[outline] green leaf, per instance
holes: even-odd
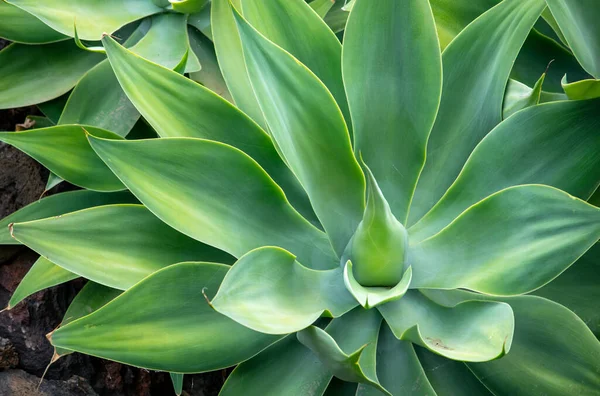
[[[30,115],[26,117],[25,124],[29,123],[32,124],[28,129],[37,129],[50,127],[55,125],[48,117]]]
[[[294,395],[321,396],[331,379],[331,375],[316,356],[308,349],[298,342],[295,336],[291,335],[280,341],[249,360],[238,365],[228,377],[219,394],[221,396],[263,396],[268,394],[277,395]]]
[[[174,10],[183,14],[188,14],[200,12],[211,0],[168,0]]]
[[[413,346],[410,342],[401,341],[396,339],[393,333],[386,324],[381,327],[377,348],[377,374],[382,386],[386,388],[391,394],[396,395],[437,396],[428,380],[415,353]],[[380,396],[380,393],[371,387],[360,385],[357,395],[366,396]]]
[[[144,368],[182,373],[196,373],[221,369],[237,364],[250,358],[281,338],[257,333],[216,312],[206,302],[203,291],[210,297],[218,288],[229,267],[224,265],[205,263],[182,263],[170,266],[151,275],[100,309],[91,314],[60,328],[51,334],[51,342],[56,346]]]
[[[27,44],[42,44],[54,42],[66,39],[67,37],[55,31],[46,25],[36,17],[21,9],[4,1],[0,1],[0,18],[3,22],[0,26],[0,37],[10,41]]]
[[[328,90],[316,76],[294,57],[265,38],[236,13],[236,19],[244,47],[244,53],[250,79],[272,136],[288,164],[306,190],[316,214],[328,235],[337,254],[341,255],[362,217],[364,206],[365,180],[359,165],[353,155],[348,131],[341,112]],[[323,183],[323,170],[327,170],[328,183]]]
[[[34,202],[6,217],[0,220],[0,245],[5,245],[20,244],[13,238],[11,238],[8,226],[12,223],[18,223],[56,216],[90,207],[120,203],[137,203],[138,201],[127,191],[111,193],[102,193],[83,190],[66,192],[50,196]]]
[[[183,390],[183,383],[184,375],[182,374],[174,373],[170,373],[170,377],[173,384],[173,387],[175,392],[177,396],[181,395]]]
[[[413,224],[427,212],[439,199],[455,179],[472,150],[485,135],[502,120],[502,106],[505,88],[514,61],[527,35],[545,7],[544,0],[510,0],[502,2],[478,18],[460,33],[446,49],[442,57],[444,67],[442,97],[439,111],[427,145],[427,160],[420,176],[410,210],[409,225]]]
[[[530,88],[525,85],[514,80],[510,80],[506,89],[503,106],[503,118],[505,119],[520,110],[539,104],[541,99],[542,88],[546,74],[545,72],[536,83],[533,88]]]
[[[57,124],[63,110],[69,97],[70,93],[67,93],[56,98],[46,102],[42,103],[38,103],[37,106],[43,114],[55,124]]]
[[[208,2],[210,3],[205,7],[198,13],[190,14],[188,17],[188,25],[192,26],[202,33],[205,37],[212,41],[213,41],[212,29],[211,22],[211,9],[212,3]]]
[[[323,396],[355,396],[357,391],[358,385],[357,383],[344,381],[341,380],[336,377],[333,377],[330,382],[326,390],[323,394]],[[378,396],[382,394],[376,389],[373,391],[378,392]]]
[[[27,297],[41,290],[64,283],[79,277],[79,276],[68,271],[54,264],[41,256],[34,264],[21,281],[11,297],[6,309],[11,309]]]
[[[565,75],[562,81],[562,87],[565,93],[570,100],[582,100],[600,98],[600,80],[594,80],[590,79],[588,80],[578,81],[571,83],[567,83],[567,75]]]
[[[590,250],[557,278],[542,288],[533,293],[539,296],[544,297],[552,301],[559,303],[568,308],[580,317],[596,336],[600,338],[600,310],[598,310],[597,302],[600,301],[600,289],[598,286],[600,283],[600,244],[596,243]]]
[[[322,18],[324,18],[334,5],[335,4],[335,0],[314,0],[307,4]]]
[[[198,137],[222,142],[233,146],[245,152],[258,162],[283,188],[293,205],[300,210],[303,215],[310,219],[314,217],[307,197],[300,184],[278,155],[269,136],[255,123],[231,104],[213,92],[180,75],[138,57],[122,47],[106,36],[103,40],[110,61],[120,83],[129,98],[144,117],[162,137]],[[188,111],[192,106],[195,112]]]
[[[249,79],[242,49],[242,44],[239,35],[235,33],[239,30],[238,29],[231,9],[230,0],[213,0],[211,11],[211,27],[216,53],[222,73],[237,107],[244,112],[263,128],[267,126],[262,112],[259,106]],[[240,0],[236,0],[237,5],[240,5]]]
[[[251,329],[268,334],[286,334],[301,330],[312,324],[325,312],[330,316],[337,317],[353,309],[358,304],[345,288],[340,268],[323,271],[312,270],[299,263],[294,255],[280,248],[264,247],[249,252],[238,260],[227,274],[215,298],[211,301],[211,305],[219,312]]]
[[[0,83],[0,109],[23,107],[53,99],[69,91],[88,70],[103,59],[102,55],[79,50],[72,40],[36,46],[13,44],[0,51],[0,75],[4,76]]]
[[[379,287],[363,287],[354,277],[352,269],[352,263],[349,259],[344,268],[344,283],[347,289],[362,307],[369,309],[385,303],[399,299],[405,294],[409,287],[412,277],[412,269],[410,266],[404,273],[400,282],[391,288]]]
[[[346,5],[346,0],[334,0],[335,3],[325,17],[324,20],[327,24],[335,33],[339,33],[345,29],[345,27],[349,13],[342,8]]]
[[[546,0],[549,8],[552,14],[555,18],[569,45],[575,55],[585,70],[596,78],[600,78],[600,27],[597,22],[600,12],[599,4],[594,0]]]
[[[317,76],[330,91],[341,110],[349,126],[351,121],[342,75],[342,48],[341,44],[335,35],[311,7],[303,0],[274,0],[267,2],[260,0],[241,0],[243,15],[251,25],[268,39],[288,52],[301,62]]]
[[[101,137],[111,139],[122,139],[120,136],[105,130],[88,126],[83,127],[78,125],[63,125],[47,128],[37,129],[21,132],[14,132],[0,133],[0,141],[10,144],[32,157],[61,178],[71,183],[91,190],[108,192],[121,190],[125,188],[119,180],[93,151],[86,138],[87,131]]]
[[[230,263],[231,259],[228,255],[214,248],[205,245],[175,231],[163,223],[142,205],[110,205],[87,209],[51,218],[14,224],[12,230],[15,238],[56,264],[74,273],[98,283],[117,289],[126,290],[146,276],[164,267],[181,261],[199,259],[210,261]]]
[[[168,224],[187,235],[239,257],[256,248],[269,245],[280,246],[298,256],[300,262],[309,267],[318,269],[335,268],[338,264],[326,236],[300,216],[288,203],[283,192],[251,158],[233,147],[206,140],[190,138],[168,138],[120,142],[90,137],[91,146],[135,195],[156,215]]]
[[[151,0],[88,0],[83,2],[76,0],[51,0],[42,2],[35,0],[5,0],[8,2],[34,15],[51,28],[72,38],[74,34],[73,26],[76,21],[80,38],[84,40],[98,40],[104,32],[111,33],[123,26],[146,16],[162,12],[163,10],[155,5]]]
[[[469,208],[444,229],[431,237],[410,247],[409,256],[413,269],[411,288],[426,288],[447,289],[464,288],[494,295],[514,295],[530,292],[548,283],[565,270],[591,247],[600,237],[600,210],[564,192],[551,187],[538,185],[525,185],[505,189],[492,195]]]
[[[553,186],[582,199],[588,199],[596,188],[600,179],[600,158],[596,155],[600,150],[600,137],[597,132],[597,126],[600,122],[600,114],[596,110],[600,104],[600,100],[544,104],[521,112],[504,121],[481,141],[471,155],[457,179],[431,211],[409,230],[410,240],[412,244],[422,240],[438,232],[470,206],[496,192],[513,185],[537,183]]]
[[[400,340],[411,341],[447,358],[455,360],[476,362],[493,360],[504,356],[511,348],[511,343],[515,324],[512,310],[508,304],[494,302],[474,301],[465,301],[454,306],[437,304],[416,290],[411,290],[402,299],[377,307],[395,335]]]
[[[219,68],[214,47],[211,41],[200,32],[194,28],[190,27],[188,31],[190,42],[190,48],[202,62],[202,66],[201,70],[190,74],[190,78],[204,86],[230,102],[234,102],[228,90],[227,86]]]

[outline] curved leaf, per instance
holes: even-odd
[[[2,24],[0,24],[0,37],[13,42],[29,44],[44,44],[59,41],[68,38],[60,33],[50,28],[37,18],[29,13],[11,4],[1,1],[0,4],[0,20],[2,20]]]
[[[412,288],[425,288],[446,289],[465,288],[493,295],[514,295],[530,292],[548,283],[566,269],[590,248],[600,237],[600,209],[552,187],[537,185],[525,185],[505,189],[492,195],[469,208],[439,233],[411,247],[409,253],[413,271]]]
[[[312,324],[325,312],[334,317],[340,316],[354,308],[357,304],[344,286],[340,268],[324,271],[317,271],[307,268],[297,261],[295,256],[282,249],[271,247],[264,247],[249,252],[236,262],[226,276],[215,298],[211,301],[211,305],[219,312],[251,329],[269,334],[286,334],[301,330]]]
[[[565,93],[570,100],[577,100],[594,99],[600,97],[600,80],[586,80],[578,81],[571,83],[567,83],[566,74],[562,82],[562,87]]]
[[[47,128],[37,129],[21,132],[0,133],[0,141],[10,144],[32,157],[61,178],[78,186],[98,191],[117,191],[125,188],[119,180],[93,151],[86,138],[87,131],[104,138],[111,139],[122,139],[120,136],[105,130],[88,126],[83,127],[78,125],[63,125]]]
[[[311,8],[322,18],[324,18],[331,9],[335,3],[335,0],[313,0],[308,3]]]
[[[529,107],[534,106],[540,103],[542,92],[542,88],[546,74],[544,73],[536,83],[533,88],[530,88],[525,85],[514,80],[509,80],[505,94],[503,106],[503,119],[507,118],[516,112]]]
[[[202,66],[201,70],[190,74],[190,78],[206,87],[228,101],[233,102],[231,95],[228,90],[227,86],[219,68],[214,48],[213,43],[195,28],[189,27],[188,32],[190,43],[190,48],[202,62]]]
[[[289,204],[283,192],[251,158],[233,147],[206,140],[190,138],[168,138],[118,142],[90,137],[91,146],[131,191],[155,214],[168,224],[183,233],[239,257],[256,248],[269,245],[280,246],[298,256],[300,261],[311,268],[337,268],[337,262],[326,236],[301,217]]]
[[[400,282],[396,285],[390,288],[378,287],[364,287],[354,278],[352,270],[352,262],[348,261],[344,268],[344,283],[347,289],[362,307],[369,309],[385,303],[399,299],[407,292],[412,278],[412,268],[410,267],[405,271]]]
[[[208,261],[231,262],[231,258],[225,253],[196,241],[175,231],[163,223],[142,205],[109,205],[80,211],[46,219],[14,224],[12,230],[14,237],[56,264],[74,273],[101,284],[117,289],[126,290],[146,276],[168,265],[186,260],[203,259]]]
[[[183,383],[184,375],[182,374],[174,373],[170,373],[170,377],[173,384],[173,387],[176,394],[178,396],[182,394],[183,387]]]
[[[516,114],[503,122],[482,140],[472,153],[455,182],[431,211],[409,230],[410,239],[413,244],[438,232],[471,205],[498,191],[514,185],[534,183],[554,186],[582,199],[588,199],[600,182],[600,158],[596,154],[600,149],[600,137],[597,132],[597,126],[600,122],[600,113],[596,111],[600,104],[600,100],[544,104]]]
[[[376,1],[359,0],[354,6],[344,36],[343,66],[344,78],[354,129],[354,151],[360,153],[374,174],[395,216],[400,222],[405,223],[411,199],[420,173],[424,163],[427,140],[435,119],[440,100],[442,80],[441,57],[432,12],[427,0],[400,2],[392,0]]]
[[[231,366],[246,360],[280,339],[280,337],[257,333],[214,311],[208,304],[203,295],[203,289],[210,295],[217,290],[228,269],[225,265],[205,263],[183,263],[170,266],[149,276],[103,307],[91,314],[58,329],[50,335],[51,342],[56,346],[144,368],[182,373],[195,373],[215,370]],[[150,300],[156,302],[149,305]],[[156,299],[157,294],[162,298]]]
[[[0,51],[0,75],[4,76],[0,82],[0,109],[22,107],[51,100],[69,91],[88,70],[103,59],[102,55],[81,50],[70,40],[56,43],[34,46],[19,44],[13,44]]]
[[[209,0],[168,0],[174,10],[181,13],[185,14],[189,14],[199,12],[211,1]]]
[[[500,3],[478,18],[460,33],[446,49],[442,57],[444,67],[442,97],[439,111],[427,145],[427,160],[419,179],[410,210],[409,225],[413,224],[427,212],[439,199],[455,179],[472,150],[483,137],[502,120],[502,106],[505,88],[514,61],[527,35],[545,7],[544,0],[508,0]]]
[[[432,301],[418,291],[412,289],[401,299],[378,307],[388,325],[399,340],[411,341],[447,358],[455,360],[480,362],[492,360],[504,356],[510,349],[515,324],[512,310],[508,304],[492,302],[474,301],[466,301],[454,306],[443,306]]]
[[[320,80],[294,57],[262,36],[236,13],[236,19],[244,47],[244,54],[250,79],[271,134],[284,158],[307,192],[316,213],[328,235],[337,254],[341,255],[362,217],[364,206],[365,179],[361,169],[353,155],[349,135],[342,114],[330,93]],[[325,169],[327,173],[327,183],[322,183]]]
[[[73,26],[76,21],[78,28],[78,34],[82,40],[98,40],[104,32],[111,33],[123,26],[146,16],[162,12],[163,10],[154,4],[152,0],[88,0],[84,2],[76,0],[51,0],[42,2],[35,0],[5,0],[8,2],[34,15],[51,28],[68,36],[74,36]]]

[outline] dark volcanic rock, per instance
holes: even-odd
[[[11,371],[0,372],[0,396],[93,396],[97,394],[85,379],[77,376],[74,376],[65,381],[51,380],[44,380],[38,388],[39,378],[20,370],[9,370]]]

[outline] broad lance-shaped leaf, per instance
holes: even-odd
[[[260,0],[241,0],[242,13],[249,23],[267,38],[287,51],[310,69],[327,87],[335,99],[340,108],[349,127],[351,121],[342,76],[342,45],[335,35],[323,21],[304,0],[274,0],[267,2]],[[333,3],[329,0],[329,5]]]
[[[336,253],[340,256],[361,219],[364,208],[365,180],[359,165],[353,155],[349,134],[341,112],[329,91],[317,77],[293,56],[268,40],[253,28],[236,12],[235,17],[243,44],[248,73],[258,101],[269,127],[270,132],[285,160],[306,190],[316,214],[328,235]]]
[[[439,199],[455,179],[476,144],[494,127],[502,120],[502,106],[505,87],[514,61],[527,35],[545,7],[544,0],[510,0],[502,2],[484,14],[463,30],[445,50],[442,57],[444,67],[442,97],[438,114],[427,145],[427,160],[420,176],[410,210],[409,225],[413,224],[427,212]]]
[[[211,0],[168,0],[171,5],[172,9],[180,13],[185,14],[195,13],[201,11]]]
[[[81,187],[93,190],[107,192],[126,189],[119,180],[95,153],[91,148],[86,136],[88,132],[100,137],[110,139],[123,139],[118,135],[102,129],[89,126],[69,125],[61,125],[48,128],[29,130],[30,131],[0,133],[0,141],[10,144],[32,157],[61,178]]]
[[[337,260],[325,234],[306,221],[290,206],[283,192],[257,163],[241,151],[221,143],[201,139],[187,138],[167,138],[132,141],[115,141],[90,137],[91,146],[131,191],[156,215],[172,227],[189,236],[239,257],[256,248],[264,246],[279,246],[298,256],[300,262],[309,267],[321,269],[338,267]]]
[[[202,62],[201,70],[196,72],[190,73],[189,77],[193,80],[201,84],[230,102],[234,102],[219,68],[216,56],[213,43],[199,31],[193,27],[189,27],[188,32],[190,43],[190,48]]]
[[[77,0],[53,0],[41,2],[36,0],[8,0],[6,1],[34,15],[51,28],[73,38],[73,25],[76,20],[79,37],[84,40],[98,40],[104,32],[112,33],[126,24],[150,15],[164,11],[154,4],[152,0],[88,0],[84,2]]]
[[[218,313],[208,305],[202,290],[211,298],[228,270],[229,266],[209,263],[182,263],[167,267],[149,276],[97,311],[58,329],[50,335],[51,342],[55,346],[144,368],[182,373],[196,373],[216,370],[232,366],[250,358],[281,338],[255,332]]]
[[[13,44],[0,51],[0,73],[3,77],[0,81],[0,109],[22,107],[51,100],[69,91],[88,70],[103,59],[103,55],[79,50],[72,40],[36,46]]]
[[[345,381],[364,383],[376,388],[384,394],[390,395],[379,383],[376,370],[376,354],[378,338],[382,319],[376,310],[365,310],[359,307],[343,316],[332,321],[325,330],[312,326],[297,333],[297,337],[299,341],[314,352],[328,369],[337,377]]]
[[[343,66],[344,78],[354,129],[354,150],[362,156],[371,169],[396,218],[405,224],[410,203],[420,173],[425,162],[426,144],[439,106],[442,81],[441,56],[432,13],[428,0],[397,1],[393,0],[378,1],[358,0],[353,7],[344,36]]]
[[[394,335],[387,324],[382,324],[377,345],[377,353],[376,357],[377,365],[377,375],[382,386],[394,395],[436,396],[436,393],[429,382],[417,357],[412,343],[398,340]],[[357,394],[363,396],[378,396],[382,395],[376,389],[360,384]]]
[[[27,44],[42,44],[54,42],[67,39],[64,35],[50,28],[37,18],[29,13],[11,4],[2,1],[0,4],[0,20],[2,20],[0,27],[0,37],[10,41]]]
[[[600,179],[600,158],[597,154],[600,150],[600,137],[597,132],[597,126],[600,122],[600,114],[597,110],[600,105],[600,99],[591,101],[569,101],[541,105],[521,112],[504,121],[482,140],[471,155],[455,182],[431,211],[409,230],[410,240],[413,244],[438,232],[470,206],[490,195],[505,188],[521,184],[543,184],[555,187],[582,199],[588,199],[596,188]]]
[[[574,54],[585,69],[588,72],[596,78],[600,78],[600,27],[597,22],[600,15],[600,11],[598,4],[595,0],[546,0],[550,9]]]
[[[565,270],[591,247],[600,237],[600,209],[552,187],[539,185],[525,185],[508,188],[492,195],[469,208],[440,232],[421,242],[410,246],[409,259],[413,269],[411,288],[455,289],[464,288],[494,295],[513,295],[526,293],[545,285]]]
[[[536,83],[533,88],[531,88],[515,80],[509,80],[505,93],[503,105],[503,118],[505,119],[518,111],[522,110],[529,107],[534,106],[540,103],[542,94],[542,89],[546,74],[544,73]]]
[[[330,381],[332,376],[316,355],[298,341],[295,335],[291,335],[278,342],[251,359],[238,365],[228,377],[219,394],[221,396],[263,396],[267,394],[280,395],[321,395]]]
[[[21,242],[63,268],[98,283],[121,290],[127,289],[148,275],[164,267],[180,261],[199,259],[210,261],[231,263],[231,258],[225,253],[196,241],[168,227],[142,205],[109,205],[83,210],[52,218],[13,224],[12,229],[13,236]]]
[[[515,324],[512,310],[508,304],[494,302],[468,301],[452,306],[439,305],[416,290],[410,290],[402,299],[379,306],[379,310],[396,337],[401,340],[411,341],[447,358],[455,360],[479,362],[492,360],[504,356],[510,349]]]
[[[41,290],[64,283],[79,277],[79,275],[74,274],[53,263],[41,256],[34,264],[21,281],[11,297],[6,309],[11,309],[27,297]]]
[[[313,0],[308,3],[311,8],[322,18],[324,18],[331,9],[335,3],[335,0]]]
[[[173,384],[173,386],[176,395],[180,396],[183,390],[183,384],[184,376],[183,374],[175,373],[170,373],[170,377]]]
[[[338,317],[355,307],[357,303],[344,286],[341,268],[322,271],[313,270],[296,261],[296,257],[283,249],[272,247],[264,247],[249,252],[238,260],[226,276],[217,294],[211,304],[217,311],[254,330],[269,334],[286,334],[298,331],[310,325],[325,313],[327,316]]]
[[[291,202],[305,216],[309,218],[314,217],[306,194],[297,180],[278,155],[269,136],[254,122],[230,103],[213,92],[186,78],[135,55],[119,45],[107,35],[103,40],[110,62],[121,85],[129,98],[144,117],[155,129],[161,137],[196,137],[218,141],[231,145],[247,153],[263,167],[287,193]],[[189,111],[190,107],[195,108],[194,112]]]
[[[565,75],[562,81],[562,87],[565,93],[570,100],[582,100],[600,98],[600,80],[593,80],[593,79],[578,81],[571,83],[567,83],[567,75]]]

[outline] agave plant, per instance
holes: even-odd
[[[69,309],[61,327],[48,335],[59,356],[76,351],[150,369],[170,372],[180,391],[182,374],[205,372],[237,365],[221,390],[221,395],[460,394],[593,394],[600,389],[600,317],[597,308],[600,213],[594,193],[600,184],[600,102],[597,79],[564,82],[564,94],[544,92],[546,72],[530,88],[514,79],[515,61],[542,14],[567,54],[580,62],[583,76],[599,77],[600,31],[594,20],[600,8],[586,0],[504,0],[476,18],[440,51],[440,11],[426,0],[357,0],[345,5],[343,45],[317,11],[301,0],[212,1],[211,27],[220,68],[236,106],[186,77],[141,57],[106,35],[101,42],[120,86],[136,109],[158,133],[159,139],[128,140],[97,126],[68,125],[0,135],[0,139],[22,149],[64,179],[87,190],[51,196],[4,219],[0,243],[22,242],[42,255],[10,301],[9,309],[31,292],[81,276],[90,280]]]

